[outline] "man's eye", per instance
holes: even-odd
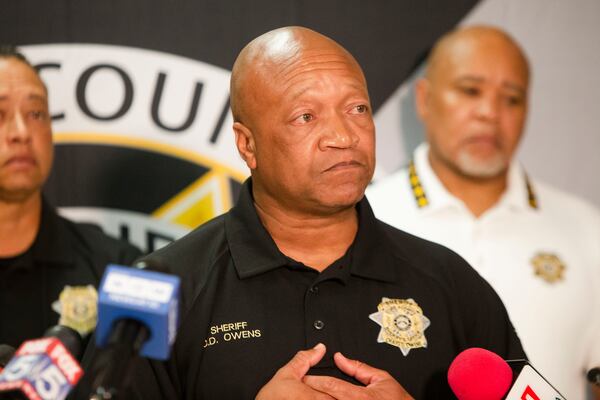
[[[519,105],[523,103],[523,99],[521,97],[517,96],[507,96],[506,99],[506,103],[509,105],[514,106]]]
[[[469,96],[475,96],[479,94],[480,92],[478,88],[474,87],[461,87],[460,89],[462,93],[463,93]]]
[[[32,111],[28,113],[30,117],[35,120],[41,120],[45,119],[45,112],[41,111]]]
[[[312,114],[308,113],[302,113],[297,119],[296,117],[296,121],[302,123],[306,123],[311,122],[314,118],[314,116]]]
[[[368,112],[369,108],[368,106],[364,104],[360,104],[360,105],[353,106],[350,110],[350,113],[353,114],[363,114]]]

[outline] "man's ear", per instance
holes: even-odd
[[[233,129],[235,133],[235,140],[238,151],[241,157],[245,162],[250,169],[252,170],[256,168],[257,164],[255,151],[256,147],[255,143],[254,136],[251,130],[240,122],[235,122],[233,125]]]
[[[419,78],[415,84],[415,104],[417,113],[422,122],[426,117],[428,113],[430,87],[431,83],[425,78]]]

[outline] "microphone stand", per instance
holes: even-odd
[[[98,367],[99,372],[94,381],[95,392],[90,398],[90,400],[113,400],[117,398],[118,392],[135,355],[139,354],[141,348],[148,339],[150,335],[149,330],[142,324],[137,321],[130,319],[127,319],[116,322],[106,349],[99,354],[100,359]]]

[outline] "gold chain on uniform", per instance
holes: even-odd
[[[423,208],[429,205],[429,201],[423,188],[419,177],[417,173],[415,165],[413,159],[409,163],[408,172],[409,170],[409,180],[416,203],[419,208]],[[534,191],[527,174],[524,175],[528,199],[528,202],[531,208],[536,209],[538,208],[538,203],[537,198]]]
[[[532,209],[538,209],[538,203],[537,198],[534,191],[527,174],[524,174],[526,186],[528,197],[528,201]]]
[[[409,179],[413,194],[418,207],[422,208],[428,205],[429,202],[423,188],[416,170],[416,168],[413,159],[409,163]]]

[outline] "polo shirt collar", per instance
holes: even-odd
[[[420,209],[423,213],[434,213],[437,211],[450,208],[459,208],[467,210],[466,206],[446,189],[433,170],[428,158],[429,148],[428,143],[423,142],[416,149],[414,153],[414,166],[428,204]],[[534,188],[528,178],[522,167],[518,162],[513,160],[509,166],[507,188],[496,205],[492,208],[508,208],[514,210],[525,210],[537,208],[537,199]]]
[[[225,217],[225,226],[226,234],[235,267],[241,279],[257,275],[287,264],[286,257],[281,253],[260,220],[254,206],[251,178],[248,178],[243,184],[236,204]]]
[[[433,213],[437,211],[452,208],[466,208],[462,202],[451,194],[445,187],[434,172],[429,161],[428,155],[429,151],[429,146],[427,142],[423,142],[414,150],[414,164],[417,176],[423,191],[425,197],[427,201],[427,205],[419,209],[424,213]]]
[[[11,268],[15,270],[27,269],[31,269],[41,265],[48,267],[59,267],[74,264],[74,255],[72,250],[72,246],[69,240],[70,235],[65,231],[64,224],[61,223],[60,218],[61,218],[42,196],[40,223],[39,229],[32,245],[21,256],[17,257]]]
[[[357,209],[359,218],[359,228],[353,246],[351,269],[351,274],[362,277],[387,282],[395,282],[397,278],[396,272],[392,266],[397,264],[397,256],[392,253],[392,247],[388,240],[386,234],[382,229],[382,222],[377,220],[365,195],[357,205]]]
[[[289,264],[287,257],[281,253],[258,217],[253,202],[251,177],[243,185],[237,203],[225,217],[226,235],[236,270],[241,279],[251,277]],[[390,267],[393,263],[393,258],[380,227],[367,200],[364,196],[356,206],[359,218],[359,229],[350,250],[350,273],[357,276],[384,281],[394,281],[396,277],[394,271]]]
[[[525,172],[519,163],[514,160],[509,167],[507,184],[507,188],[500,199],[495,208],[506,208],[518,211],[525,211],[537,208],[537,198],[533,187]]]
[[[68,239],[70,236],[61,223],[60,217],[52,206],[47,202],[45,198],[42,198],[42,206],[40,223],[40,227],[37,235],[32,247],[32,254],[34,262],[49,265],[61,265],[74,263],[74,256],[72,246]]]

